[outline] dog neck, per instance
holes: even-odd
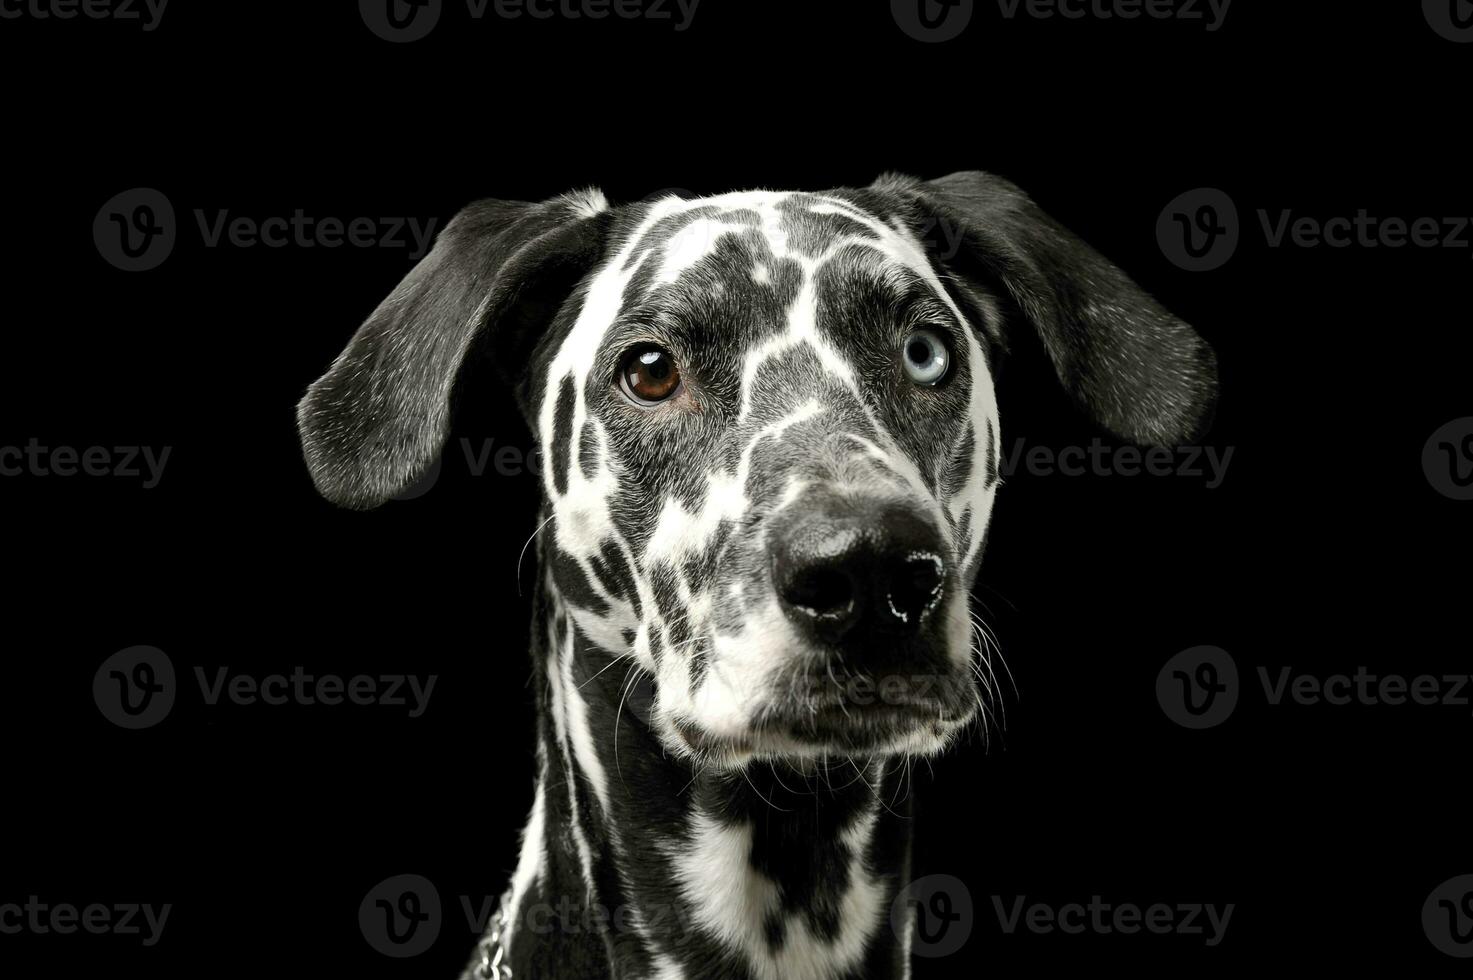
[[[668,754],[628,702],[629,664],[601,651],[580,632],[559,601],[545,589],[537,599],[534,651],[539,708],[538,783],[517,869],[506,898],[506,946],[514,977],[747,977],[792,980],[906,976],[910,928],[892,928],[891,905],[908,880],[910,840],[909,785],[899,762],[836,762],[807,774],[783,764],[754,764],[742,772],[704,772]]]

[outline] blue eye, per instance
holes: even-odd
[[[912,332],[906,339],[902,348],[902,359],[907,376],[917,384],[931,386],[938,384],[947,376],[952,355],[941,337],[932,331],[921,329]]]

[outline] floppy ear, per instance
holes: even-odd
[[[319,492],[345,508],[369,509],[412,484],[438,455],[449,431],[451,398],[457,376],[472,352],[490,351],[500,365],[519,364],[580,279],[595,265],[602,251],[609,215],[602,195],[595,191],[536,203],[485,200],[466,207],[444,228],[433,248],[362,325],[325,375],[310,386],[296,413],[307,464]],[[521,390],[525,377],[508,378]]]
[[[926,182],[910,181],[902,186],[930,218],[947,222],[961,234],[961,253],[951,262],[963,276],[979,276],[1001,286],[1036,330],[1063,386],[1100,425],[1121,438],[1144,445],[1167,445],[1190,441],[1206,430],[1217,394],[1216,358],[1210,346],[1186,323],[1174,317],[1118,268],[1046,214],[1011,182],[974,170]]]

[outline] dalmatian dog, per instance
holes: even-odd
[[[926,181],[888,175],[866,189],[665,197],[616,208],[592,190],[537,203],[483,200],[462,211],[303,398],[297,414],[307,462],[320,493],[343,507],[369,509],[407,488],[436,460],[448,433],[458,380],[471,359],[483,359],[516,396],[545,454],[532,662],[538,708],[537,783],[517,868],[465,977],[828,980],[908,976],[914,912],[906,903],[911,832],[908,762],[940,753],[988,708],[995,680],[969,600],[1000,482],[995,374],[1009,338],[1035,333],[1065,388],[1100,428],[1139,445],[1179,444],[1200,435],[1216,395],[1215,355],[1200,337],[1007,181],[977,171]]]

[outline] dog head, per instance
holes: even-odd
[[[994,367],[1008,329],[1036,330],[1065,387],[1106,430],[1140,444],[1170,444],[1195,436],[1216,394],[1212,350],[1108,262],[1048,217],[1011,184],[983,173],[961,173],[933,182],[887,177],[871,187],[813,194],[756,192],[689,200],[673,195],[613,210],[594,192],[539,203],[479,202],[461,213],[301,402],[299,421],[309,466],[322,494],[346,507],[371,508],[410,485],[437,457],[449,428],[451,397],[462,366],[475,354],[490,356],[516,391],[543,450],[547,526],[540,538],[549,584],[582,636],[610,656],[631,658],[655,685],[650,724],[670,752],[734,765],[750,759],[938,751],[977,712],[979,671],[969,601],[999,482]],[[943,252],[926,244],[939,224],[956,246]]]

